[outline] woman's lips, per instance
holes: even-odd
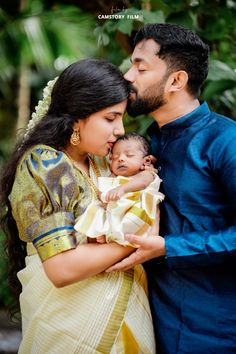
[[[114,142],[108,142],[109,147],[112,149],[114,144]]]

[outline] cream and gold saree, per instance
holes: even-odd
[[[137,267],[133,270],[125,272],[103,273],[72,285],[59,289],[55,288],[47,278],[44,272],[38,255],[27,257],[27,267],[19,273],[19,278],[23,286],[23,291],[20,298],[22,315],[23,339],[18,353],[66,354],[79,353],[83,354],[102,353],[120,353],[135,354],[141,353],[146,354],[155,352],[152,323],[146,292],[146,279],[142,267]]]
[[[75,241],[71,236],[75,218],[81,215],[92,199],[94,195],[83,174],[74,168],[66,155],[49,147],[41,145],[36,147],[25,155],[18,167],[12,192],[10,198],[14,217],[17,223],[21,239],[28,243],[28,254],[25,267],[17,274],[22,285],[22,292],[20,297],[23,337],[19,350],[20,354],[65,354],[79,353],[83,354],[102,353],[140,353],[147,354],[155,353],[155,348],[151,316],[147,297],[146,278],[142,267],[138,266],[128,272],[102,273],[63,288],[56,288],[48,279],[43,269],[42,260],[61,252],[76,247]],[[109,173],[104,160],[94,159],[103,176]]]

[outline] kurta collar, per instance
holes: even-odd
[[[183,116],[164,125],[160,128],[157,123],[156,121],[150,125],[148,129],[147,128],[147,133],[151,138],[155,135],[158,134],[168,134],[168,135],[191,126],[197,123],[201,124],[203,120],[207,117],[209,117],[210,111],[207,103],[204,101],[205,102],[200,102],[200,106],[195,109],[191,112]]]

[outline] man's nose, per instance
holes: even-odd
[[[135,78],[134,80],[134,73],[132,69],[132,66],[124,75],[124,79],[130,82],[134,82]]]

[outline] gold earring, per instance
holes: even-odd
[[[79,130],[74,130],[72,134],[70,139],[70,143],[75,146],[77,146],[80,142],[80,135]]]

